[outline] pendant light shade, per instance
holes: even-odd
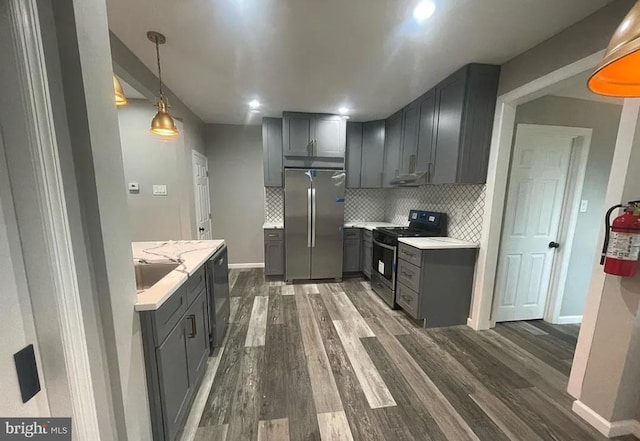
[[[596,94],[615,97],[640,97],[640,1],[634,5],[617,29],[610,42],[604,57],[591,77],[588,82],[589,89]]]
[[[157,103],[158,110],[156,114],[152,120],[151,125],[150,132],[157,135],[164,136],[174,136],[178,134],[178,131],[176,127],[173,119],[170,115],[167,110],[167,104],[161,98]]]
[[[117,77],[113,74],[113,82],[115,97],[115,102],[117,106],[123,106],[127,104],[127,99],[125,95],[121,84]]]
[[[177,136],[179,132],[176,127],[174,120],[168,112],[168,105],[163,93],[163,85],[162,80],[159,47],[160,44],[165,44],[166,40],[165,36],[155,31],[149,31],[147,34],[148,39],[154,43],[156,48],[157,61],[159,84],[159,97],[156,105],[158,110],[151,123],[150,131],[151,133],[165,137],[170,137]]]

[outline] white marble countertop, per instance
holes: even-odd
[[[171,261],[180,261],[180,265],[151,287],[138,292],[138,299],[135,307],[135,311],[148,311],[157,309],[193,274],[220,248],[225,244],[224,240],[195,240],[192,241],[133,242],[132,245],[134,264],[141,260],[147,263],[165,263]]]
[[[263,229],[283,229],[284,227],[284,223],[282,222],[265,222],[263,225]]]
[[[385,222],[367,222],[358,221],[352,222],[345,223],[344,228],[362,228],[371,231],[377,228],[384,227],[401,227],[407,225],[402,225]]]
[[[399,242],[422,250],[433,249],[452,249],[479,248],[479,244],[462,240],[446,237],[425,237],[419,238],[400,238]]]

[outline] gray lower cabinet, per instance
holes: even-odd
[[[176,441],[181,434],[195,394],[206,369],[210,346],[209,324],[207,291],[204,284],[196,283],[189,286],[188,281],[157,310],[140,312],[152,425],[154,441]],[[205,271],[203,267],[196,275]],[[198,290],[194,295],[191,290]]]
[[[285,248],[284,243],[284,230],[280,229],[266,229],[264,232],[264,245],[265,267],[265,275],[270,276],[284,276],[284,271]]]
[[[346,171],[346,188],[361,188],[361,182],[362,149],[363,133],[363,124],[355,122],[347,122],[347,140],[345,165]]]
[[[343,273],[356,273],[361,271],[361,230],[358,228],[347,228],[344,230],[343,253]]]
[[[372,232],[368,230],[363,230],[362,237],[362,255],[361,260],[362,272],[367,278],[371,278],[372,262]]]
[[[392,187],[391,182],[394,178],[398,176],[400,172],[400,168],[402,137],[402,111],[399,111],[387,119],[385,123],[385,141],[384,154],[383,177],[383,187]]]
[[[396,299],[397,304],[412,317],[419,320],[425,320],[425,327],[440,327],[466,324],[469,313],[473,284],[473,279],[477,253],[477,249],[450,249],[422,250],[400,243],[398,250],[398,257]]]
[[[263,164],[264,172],[264,187],[283,187],[283,154],[282,131],[283,126],[281,118],[275,118],[265,117],[262,121]]]
[[[361,160],[360,183],[360,188],[381,188],[383,185],[383,173],[385,142],[385,121],[381,120],[362,123],[362,155]]]

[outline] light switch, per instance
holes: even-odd
[[[139,183],[135,182],[132,182],[128,183],[128,189],[130,193],[139,193],[140,190]]]
[[[582,213],[586,212],[588,208],[588,200],[581,200],[579,211]]]
[[[165,185],[153,185],[153,195],[156,196],[167,196],[167,186]]]

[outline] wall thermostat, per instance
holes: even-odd
[[[135,182],[130,182],[132,183],[128,183],[128,188],[129,192],[133,193],[137,193],[141,190],[140,189],[139,183]]]

